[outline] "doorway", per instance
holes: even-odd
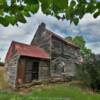
[[[40,77],[38,76],[39,72],[39,61],[35,60],[34,61],[30,59],[28,61],[27,59],[25,70],[25,79],[24,79],[26,83],[32,82],[32,80],[36,80]]]
[[[38,61],[34,61],[32,67],[32,76],[31,80],[37,80],[38,79],[39,67],[39,62]]]

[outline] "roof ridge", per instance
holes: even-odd
[[[34,48],[34,47],[37,48],[41,49],[45,51],[44,49],[36,45],[32,45],[28,44],[15,41],[12,41],[12,43],[17,44],[28,46]]]
[[[65,39],[54,32],[53,32],[46,28],[46,30],[51,33],[52,33],[52,35],[60,39],[66,43],[77,48],[78,48],[80,47],[76,45],[71,42],[70,42],[66,40]]]

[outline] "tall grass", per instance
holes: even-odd
[[[4,78],[5,70],[5,68],[4,67],[0,67],[0,89],[4,89],[8,87],[8,85]],[[1,100],[1,99],[0,98],[0,100]]]
[[[29,93],[22,95],[18,93],[20,92],[16,93],[12,92],[13,93],[7,93],[1,92],[0,95],[0,100],[100,100],[100,95],[98,94],[94,94],[96,93],[82,91],[80,88],[73,86],[62,84],[57,84],[59,85],[54,85],[40,86],[37,88],[32,88],[32,91]]]
[[[0,90],[0,100],[100,100],[100,95],[92,92],[88,92],[81,89],[73,85],[63,84],[57,84],[55,85],[45,85],[37,87],[35,87],[31,88],[32,91],[27,93],[26,95],[25,91],[21,92],[21,93],[20,95],[20,92],[15,93],[17,92],[1,92]],[[5,72],[4,67],[0,67],[0,89],[4,89],[8,87],[8,85],[5,81],[4,78],[4,74]],[[24,95],[22,95],[23,92]]]

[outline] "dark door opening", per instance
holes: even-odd
[[[34,80],[37,80],[38,79],[39,67],[39,62],[37,61],[38,62],[33,62],[32,69],[32,78],[30,79]]]

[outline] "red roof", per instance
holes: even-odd
[[[13,48],[14,49],[15,48],[18,55],[22,56],[35,57],[36,58],[49,59],[49,55],[41,48],[36,46],[32,46],[30,45],[17,42],[13,41],[11,45],[10,49]],[[9,59],[9,56],[10,52],[9,54],[10,51],[13,52],[10,50],[9,50],[7,55],[6,58],[6,60]]]

